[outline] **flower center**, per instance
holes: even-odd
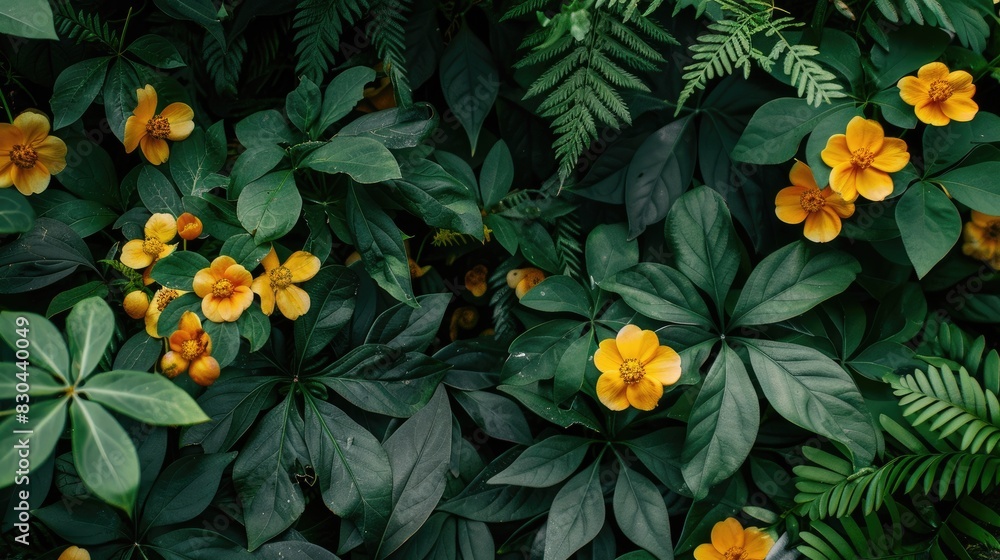
[[[280,266],[268,272],[271,289],[283,289],[292,283],[292,274],[288,268],[284,266]]]
[[[985,229],[984,236],[989,239],[993,241],[1000,241],[1000,220],[992,220]]]
[[[153,116],[155,117],[150,118],[146,125],[146,132],[155,138],[160,139],[166,139],[170,133],[170,125],[168,119],[160,115]]]
[[[936,80],[931,83],[928,91],[928,95],[933,102],[940,103],[949,99],[953,93],[953,89],[950,83],[945,80]]]
[[[221,279],[216,281],[212,290],[213,296],[220,298],[227,298],[231,296],[234,290],[233,284],[227,279]]]
[[[876,155],[867,148],[860,148],[852,153],[850,161],[853,166],[864,169],[870,166]]]
[[[819,189],[810,189],[802,194],[800,198],[800,203],[803,209],[810,213],[818,211],[826,205],[826,202]]]
[[[195,339],[189,339],[191,340],[184,341],[181,346],[181,356],[186,360],[190,361],[196,359],[204,353],[205,347],[202,343]]]
[[[142,245],[143,252],[149,256],[156,257],[160,255],[164,247],[163,243],[159,239],[151,237],[146,237]]]
[[[162,312],[167,305],[174,299],[179,295],[177,291],[173,289],[164,289],[157,295],[155,303],[157,307],[158,311]]]
[[[37,152],[29,146],[25,146],[17,144],[11,148],[9,156],[11,161],[19,168],[30,168],[34,167],[38,158]]]
[[[724,554],[725,560],[747,560],[748,556],[744,548],[740,547],[730,547]]]
[[[645,375],[645,371],[643,366],[638,359],[630,358],[624,361],[619,370],[622,380],[627,384],[634,384],[641,380]]]

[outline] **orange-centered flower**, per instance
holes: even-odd
[[[13,124],[0,123],[0,188],[6,188],[12,185],[25,196],[43,192],[49,184],[51,175],[60,173],[66,166],[67,147],[61,139],[49,135],[50,125],[48,118],[43,114],[28,110],[15,117]]]
[[[178,297],[186,293],[185,291],[168,288],[161,288],[154,293],[152,300],[147,308],[144,319],[145,325],[145,329],[148,335],[154,338],[160,338],[165,335],[159,335],[157,328],[160,315],[169,303]]]
[[[234,322],[253,302],[253,293],[250,288],[253,281],[252,275],[232,258],[228,256],[220,256],[213,261],[209,268],[203,269],[196,273],[193,282],[194,291],[198,297],[202,298],[202,312],[208,320],[215,322]]]
[[[174,251],[176,244],[168,244],[175,236],[177,231],[175,219],[170,214],[158,213],[153,215],[147,220],[144,230],[144,240],[132,240],[126,243],[122,250],[121,262],[131,268],[138,270],[149,266],[159,259],[168,255]]]
[[[853,202],[859,194],[867,199],[878,201],[885,199],[893,191],[893,182],[889,174],[901,170],[908,162],[910,156],[905,141],[897,138],[885,138],[883,128],[878,122],[855,116],[849,123],[845,134],[837,134],[830,137],[826,147],[821,153],[822,160],[832,168],[830,179],[830,187],[846,201]]]
[[[298,251],[289,256],[285,263],[280,264],[273,247],[262,262],[266,272],[258,277],[252,282],[252,291],[261,297],[261,308],[265,315],[272,315],[276,303],[281,314],[292,321],[309,311],[310,301],[308,293],[293,284],[311,280],[318,272],[322,263],[316,256],[304,251]]]
[[[169,147],[166,140],[179,141],[186,139],[194,129],[193,110],[185,103],[175,102],[165,107],[160,114],[156,114],[157,100],[156,90],[148,83],[144,88],[136,90],[138,104],[132,115],[127,120],[125,126],[124,144],[127,153],[131,153],[139,145],[148,162],[158,166],[169,158]]]
[[[711,544],[701,544],[694,551],[694,560],[764,560],[774,543],[773,539],[766,533],[754,527],[744,529],[740,523],[734,517],[715,524],[711,533]]]
[[[655,332],[641,329],[635,325],[629,324],[620,330],[616,338],[603,340],[594,356],[594,364],[602,373],[597,382],[596,391],[601,402],[611,410],[623,410],[630,406],[643,410],[651,410],[656,407],[663,393],[663,387],[677,382],[681,375],[681,358],[671,347],[661,345]]]
[[[788,175],[792,185],[779,191],[775,200],[777,217],[783,222],[793,224],[805,222],[804,234],[807,239],[821,243],[830,241],[838,236],[842,228],[841,219],[849,217],[855,212],[855,204],[846,202],[841,196],[828,187],[819,189],[809,166],[802,162],[796,162]]]
[[[511,270],[506,277],[506,281],[509,287],[515,290],[515,293],[518,299],[523,298],[526,293],[543,281],[546,277],[545,273],[539,269],[533,268],[517,269]]]
[[[196,239],[200,236],[203,230],[203,223],[199,218],[188,212],[183,212],[177,219],[176,224],[179,237],[189,241]]]
[[[971,99],[976,91],[972,75],[964,71],[950,72],[945,63],[933,62],[920,67],[917,77],[907,76],[900,79],[897,84],[900,90],[900,95],[904,102],[913,106],[918,119],[924,123],[936,126],[945,126],[952,120],[963,122],[972,121],[978,110],[978,105]]]
[[[197,315],[189,311],[185,311],[179,322],[178,330],[174,331],[169,338],[170,350],[163,357],[161,361],[161,367],[164,374],[171,378],[190,369],[189,374],[196,383],[203,386],[210,386],[220,375],[220,366],[217,360],[211,356],[212,346],[211,338],[203,329]]]
[[[962,248],[964,254],[983,261],[996,270],[1000,270],[1000,217],[987,215],[973,210],[971,214],[971,221],[964,225],[964,242]]]

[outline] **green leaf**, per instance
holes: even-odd
[[[760,420],[760,412],[755,389],[741,359],[728,345],[723,344],[720,353],[707,374],[691,410],[682,455],[684,478],[695,500],[706,498],[710,488],[733,475],[741,466],[749,454],[756,438]]]
[[[30,404],[29,422],[25,424],[18,423],[14,414],[7,415],[0,423],[0,427],[5,435],[5,440],[11,442],[0,448],[0,468],[4,468],[11,475],[0,478],[0,489],[15,483],[19,460],[24,459],[19,453],[28,453],[31,465],[42,465],[52,454],[63,434],[66,417],[66,409],[69,399],[60,398]],[[24,435],[13,433],[18,430],[29,430],[33,433]],[[21,444],[26,442],[26,446]]]
[[[219,487],[224,470],[237,457],[234,453],[197,455],[182,457],[170,464],[160,473],[149,492],[143,507],[139,528],[140,532],[144,532],[151,527],[156,527],[185,522],[199,515],[210,505]]]
[[[594,228],[588,236],[586,242],[586,259],[587,271],[593,282],[599,285],[619,272],[637,264],[639,259],[638,241],[634,240],[628,240],[628,230],[624,224],[601,224]]]
[[[512,396],[528,409],[542,418],[564,428],[579,424],[593,431],[600,431],[599,424],[591,410],[584,405],[577,405],[569,409],[563,409],[558,407],[550,400],[527,387],[508,385],[499,385],[496,389]]]
[[[19,348],[18,343],[22,339],[27,340],[32,366],[40,366],[53,374],[62,381],[70,380],[69,369],[69,353],[61,332],[49,321],[41,316],[33,313],[2,311],[0,315],[0,336],[14,352]]]
[[[0,235],[30,231],[35,221],[35,212],[25,197],[14,189],[0,190]]]
[[[67,225],[82,238],[98,233],[118,219],[118,214],[99,203],[87,200],[74,200],[53,206],[39,216],[57,220]]]
[[[754,372],[768,401],[777,412],[792,423],[834,440],[847,448],[853,456],[855,467],[860,468],[871,464],[876,450],[876,436],[866,404],[853,380],[840,366],[818,351],[807,347],[777,341],[740,339],[747,347]]]
[[[142,61],[152,66],[163,69],[171,69],[186,66],[185,62],[173,44],[161,36],[153,34],[149,34],[139,37],[126,48],[126,52],[132,53]]]
[[[41,217],[36,219],[34,226],[29,232],[23,234],[15,241],[0,248],[0,292],[7,294],[18,293],[34,290],[47,286],[73,273],[81,265],[96,271],[89,248],[72,229],[59,221]]]
[[[600,466],[599,461],[569,480],[560,490],[553,501],[547,518],[544,553],[546,560],[565,560],[597,536],[605,521],[605,510],[603,492],[601,487]]]
[[[529,447],[522,453],[506,468],[488,480],[489,484],[504,484],[536,488],[544,488],[553,486],[561,482],[574,473],[581,464],[593,440],[575,436],[555,435]]]
[[[227,45],[222,27],[218,20],[217,11],[211,0],[154,0],[154,4],[167,15],[175,19],[192,21],[201,26],[225,49]]]
[[[740,248],[732,223],[732,219],[725,202],[719,194],[707,187],[699,187],[682,196],[670,211],[667,222],[667,234],[674,250],[677,269],[696,285],[710,294],[717,307],[722,307],[739,268],[740,260]]]
[[[302,490],[296,482],[294,475],[300,472],[300,466],[311,463],[303,436],[304,424],[292,391],[279,405],[268,412],[243,447],[233,467],[233,480],[243,508],[249,550],[253,550],[291,526],[301,515],[306,507]]]
[[[530,444],[532,440],[531,432],[521,408],[513,401],[507,397],[484,391],[456,391],[452,393],[456,401],[466,412],[477,426],[481,427],[487,436],[506,441],[524,444]]]
[[[105,81],[105,77],[111,57],[103,56],[82,61],[68,67],[60,73],[53,86],[53,95],[50,102],[53,113],[53,119],[52,128],[57,130],[78,120],[84,113],[100,92]]]
[[[691,119],[685,117],[667,125],[654,132],[639,146],[627,168],[625,179],[625,201],[629,227],[629,239],[634,239],[648,226],[664,219],[673,204],[689,185],[693,177],[696,149],[694,138],[694,129],[687,126]]]
[[[560,359],[569,346],[581,336],[584,324],[577,319],[557,319],[531,327],[515,339],[510,346],[511,355],[504,364],[500,377],[507,383],[518,385],[525,385],[539,380],[552,378]]]
[[[322,135],[325,130],[351,112],[363,95],[364,86],[375,79],[375,72],[370,67],[358,66],[346,70],[335,76],[327,87],[323,96],[322,110],[315,128],[316,136]]]
[[[72,422],[72,445],[73,461],[82,480],[91,491],[108,504],[121,509],[131,517],[140,480],[138,456],[129,436],[113,417],[99,405],[83,399],[74,399],[69,409]]]
[[[122,520],[120,514],[108,505],[95,499],[74,500],[67,499],[58,501],[53,504],[32,512],[39,519],[49,528],[64,539],[82,546],[102,544],[117,540],[128,539],[128,530]]]
[[[271,243],[258,244],[254,241],[252,235],[247,233],[243,233],[227,238],[219,252],[222,255],[226,255],[231,257],[239,264],[248,270],[253,270],[271,250]]]
[[[952,197],[973,209],[991,215],[1000,215],[1000,192],[991,187],[996,179],[1000,174],[1000,162],[990,161],[956,169],[932,179],[931,182],[941,184]]]
[[[103,356],[106,348],[115,330],[115,320],[114,315],[107,303],[101,298],[91,297],[76,304],[68,316],[66,322],[70,354],[72,358],[70,375],[72,379],[78,382],[83,380],[91,373]]]
[[[167,426],[196,424],[210,420],[192,398],[170,380],[159,374],[131,371],[111,371],[93,376],[80,390],[92,401],[99,403],[106,407],[149,424]]]
[[[314,138],[318,135],[313,134],[313,128],[320,116],[322,97],[319,87],[307,77],[303,76],[296,88],[286,95],[286,113],[291,123],[301,131],[309,134],[310,138]]]
[[[197,314],[201,311],[202,299],[193,293],[186,293],[175,298],[166,306],[157,320],[156,328],[157,334],[163,337],[168,337],[178,328],[180,319],[185,311],[190,311]]]
[[[418,103],[409,107],[388,109],[364,115],[354,120],[338,131],[337,137],[361,137],[375,139],[390,149],[402,149],[416,146],[425,140],[437,127],[439,120],[438,112],[429,103]]]
[[[431,397],[442,378],[447,365],[419,352],[401,353],[391,348],[372,345],[362,345],[352,352],[364,359],[349,369],[339,368],[317,380],[338,393],[359,408],[380,414],[396,417],[409,417],[422,408]],[[350,360],[353,356],[349,354],[341,360]]]
[[[491,52],[474,33],[466,23],[454,37],[442,56],[440,64],[440,83],[446,102],[468,135],[472,153],[475,153],[480,130],[496,99],[500,84],[498,71],[493,61]]]
[[[201,270],[210,267],[210,263],[204,256],[192,251],[176,251],[156,261],[150,274],[153,279],[165,287],[189,292],[193,291],[193,278]]]
[[[222,369],[232,363],[236,358],[240,351],[240,335],[239,328],[235,322],[226,322],[218,323],[211,321],[203,321],[203,327],[205,331],[210,337],[212,341],[212,351],[211,356],[216,359]]]
[[[144,206],[152,213],[166,213],[176,217],[183,212],[181,199],[173,185],[158,169],[150,165],[146,165],[140,170],[138,178],[138,191]]]
[[[306,361],[314,357],[333,340],[349,321],[353,315],[358,287],[358,278],[354,272],[344,266],[332,266],[321,269],[315,277],[301,286],[310,297],[310,310],[294,322],[295,345],[299,371],[303,370],[306,365]]]
[[[64,140],[75,145],[75,151],[68,154],[67,165],[58,176],[60,182],[68,191],[85,200],[97,202],[108,207],[123,208],[123,197],[130,197],[131,193],[126,191],[126,184],[119,185],[113,162],[107,152],[99,145],[85,138],[68,135]],[[133,178],[138,175],[139,167],[128,175]]]
[[[367,138],[353,138],[335,137],[322,146],[311,152],[301,160],[299,166],[330,174],[345,173],[357,182],[368,184],[401,178],[400,168],[393,154],[380,142]]]
[[[118,370],[149,371],[153,369],[163,349],[161,341],[150,336],[143,330],[130,337],[121,347],[116,354],[112,369]]]
[[[147,549],[154,549],[167,560],[252,560],[256,556],[250,554],[242,545],[212,530],[191,527],[179,529],[164,533],[158,534],[150,539],[151,545]]]
[[[920,182],[907,190],[896,206],[895,215],[907,255],[913,264],[919,278],[923,278],[935,265],[945,257],[959,239],[962,229],[961,218],[952,201],[938,188],[929,182]]]
[[[420,218],[429,225],[445,229],[449,229],[471,235],[478,239],[483,239],[483,221],[472,190],[450,175],[440,165],[425,159],[417,159],[402,166],[403,179],[386,181],[385,186],[389,187],[393,199],[405,209]]]
[[[822,302],[844,291],[854,280],[861,267],[854,258],[844,253],[835,251],[825,252],[810,258],[808,249],[804,243],[799,241],[779,249],[763,259],[752,272],[735,306],[729,328],[746,325],[758,325],[774,323],[800,315]]]
[[[579,394],[588,373],[592,370],[591,366],[594,354],[597,349],[597,344],[593,337],[592,333],[587,333],[570,344],[559,359],[555,371],[553,383],[553,397],[556,403],[561,404],[569,400]]]
[[[401,425],[385,442],[383,446],[388,456],[392,474],[392,512],[388,520],[386,528],[376,549],[375,558],[382,560],[394,551],[416,532],[436,507],[445,489],[446,480],[445,475],[449,465],[452,415],[445,389],[440,388],[426,406]]]
[[[418,307],[414,308],[402,304],[398,304],[383,312],[372,325],[365,342],[371,344],[383,344],[402,352],[422,352],[429,346],[438,330],[452,296],[451,294],[427,294],[416,298]]]
[[[918,121],[913,107],[907,104],[902,100],[898,86],[890,88],[880,92],[871,98],[870,102],[880,108],[882,115],[888,123],[901,128],[908,129],[916,128]]]
[[[106,284],[102,281],[96,280],[70,289],[61,293],[54,297],[50,303],[46,312],[46,317],[52,318],[52,316],[62,312],[68,310],[81,301],[88,298],[93,297],[102,299],[106,298],[109,292]]]
[[[205,132],[196,128],[187,139],[171,146],[171,155],[169,166],[171,176],[184,195],[198,197],[214,188],[228,185],[228,179],[217,173],[225,163],[227,156],[227,145],[222,121],[218,121]]]
[[[486,156],[480,171],[479,182],[479,187],[483,208],[490,209],[497,205],[509,192],[514,180],[514,166],[510,151],[503,139],[495,143]]]
[[[616,520],[623,533],[634,543],[651,552],[655,553],[655,557],[661,560],[674,560],[673,548],[670,536],[670,524],[666,505],[659,491],[654,484],[638,472],[628,468],[622,461],[614,493],[613,506]]]
[[[188,427],[182,432],[181,445],[200,445],[208,453],[219,453],[227,451],[249,430],[256,420],[261,410],[268,410],[273,406],[275,399],[273,389],[281,378],[252,376],[244,377],[223,378],[212,385],[199,398],[199,406],[212,419],[208,422]]]
[[[649,471],[654,476],[668,488],[681,488],[685,483],[681,469],[681,457],[682,449],[676,443],[684,438],[684,428],[676,427],[671,427],[651,431],[640,437],[623,442]]]
[[[52,9],[46,0],[18,0],[10,2],[4,2],[0,9],[0,33],[34,39],[44,39],[59,40],[54,27]]]
[[[619,294],[626,303],[637,311],[651,318],[680,324],[697,325],[711,328],[713,324],[708,307],[688,278],[676,270],[665,265],[647,262],[641,263],[621,271],[601,283],[602,289]]]
[[[275,145],[266,144],[251,146],[237,158],[232,170],[231,177],[232,183],[229,190],[229,196],[237,198],[249,183],[262,177],[277,166],[285,157],[286,151]]]
[[[375,545],[385,529],[392,507],[393,478],[388,455],[374,436],[340,409],[328,403],[309,397],[305,406],[305,441],[316,470],[324,503],[335,515],[352,519],[370,544]]]
[[[971,123],[953,121],[944,126],[929,126],[925,128],[922,140],[924,160],[923,164],[924,176],[941,172],[965,158],[975,146]]]
[[[440,505],[438,509],[471,519],[486,522],[506,522],[533,517],[546,511],[556,492],[555,488],[538,489],[506,485],[495,485],[488,483],[490,479],[506,469],[518,456],[520,450],[516,448],[504,452],[483,469],[466,487],[461,493]]]
[[[889,34],[889,47],[874,46],[871,53],[871,60],[875,70],[873,74],[876,88],[880,90],[896,84],[900,78],[915,71],[925,64],[935,60],[942,54],[950,41],[950,37],[945,32],[924,26],[909,25]]]
[[[591,317],[590,299],[586,291],[579,283],[568,276],[563,275],[549,276],[521,298],[520,303],[529,308],[551,313],[560,312],[567,312],[576,314],[586,318]]]
[[[264,315],[259,304],[255,302],[241,314],[235,323],[240,336],[246,339],[250,345],[250,352],[257,352],[262,348],[270,337],[271,329],[271,324],[268,316]]]
[[[243,119],[235,125],[235,132],[240,142],[249,149],[255,147],[272,148],[277,144],[289,144],[295,142],[296,134],[289,128],[287,119],[278,111],[272,109],[254,113]]]
[[[403,244],[402,233],[391,218],[373,201],[368,193],[352,184],[348,191],[346,210],[347,225],[350,231],[352,243],[360,253],[366,269],[376,283],[397,300],[413,307],[418,305],[414,298],[410,277],[408,261]]]
[[[759,164],[782,164],[793,158],[797,152],[802,138],[813,130],[819,122],[828,116],[842,110],[846,105],[854,106],[854,102],[846,103],[829,104],[813,107],[803,98],[779,98],[766,103],[756,111],[741,136],[731,155],[734,160]]]
[[[136,90],[140,89],[142,85],[133,65],[130,61],[120,58],[112,64],[103,89],[103,100],[108,124],[111,130],[120,141],[124,142],[124,128],[127,118],[131,115],[137,104]]]
[[[302,206],[302,202],[293,173],[289,170],[270,173],[248,184],[240,194],[237,204],[237,217],[245,229],[254,236],[254,241],[259,244],[279,239],[290,231],[298,221]]]

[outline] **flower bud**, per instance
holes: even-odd
[[[474,297],[481,297],[487,292],[487,276],[488,270],[484,265],[480,264],[474,267],[465,274],[465,286]]]
[[[168,351],[162,358],[160,364],[162,373],[167,377],[172,379],[187,369],[188,363],[178,352]]]
[[[203,226],[202,221],[191,213],[185,212],[178,217],[176,223],[179,237],[189,241],[196,239],[200,236],[203,230]]]
[[[516,269],[509,272],[506,278],[508,286],[515,289],[516,296],[520,299],[530,290],[543,281],[546,277],[544,272],[537,268],[526,268],[524,269]]]
[[[64,550],[58,558],[58,560],[90,560],[91,556],[87,550],[74,545]]]
[[[150,302],[149,298],[146,293],[141,290],[135,290],[126,295],[123,302],[123,306],[127,315],[133,319],[139,319],[144,317]]]
[[[220,375],[220,365],[216,359],[210,356],[203,356],[191,363],[189,374],[193,381],[201,386],[207,387],[213,384],[217,380]]]

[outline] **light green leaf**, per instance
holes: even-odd
[[[35,212],[25,197],[14,189],[0,189],[0,235],[26,232],[32,229],[35,218]]]
[[[61,381],[70,380],[69,367],[69,353],[61,332],[49,321],[40,315],[30,313],[3,311],[0,315],[0,336],[14,352],[19,348],[19,340],[27,339],[31,365],[40,366],[56,376]]]
[[[74,399],[70,407],[70,415],[72,422],[72,445],[73,461],[82,480],[91,491],[108,504],[122,509],[131,517],[140,480],[138,456],[129,436],[113,417],[99,405],[83,399]]]
[[[45,39],[58,40],[53,21],[53,14],[49,3],[44,0],[14,0],[0,3],[0,33],[20,37],[35,39]]]
[[[70,354],[72,358],[71,369],[72,379],[79,381],[84,379],[96,367],[113,335],[115,324],[114,314],[104,300],[96,297],[91,297],[80,302],[73,307],[66,320],[66,329],[68,334]]]
[[[12,414],[5,417],[0,423],[0,429],[9,443],[0,448],[0,468],[11,474],[0,478],[0,488],[6,487],[14,483],[18,469],[19,453],[26,449],[32,465],[41,465],[50,457],[63,433],[66,417],[66,409],[69,399],[61,398],[31,404],[28,416],[30,421],[25,424],[16,422],[18,417]],[[16,430],[31,430],[31,434],[16,434]],[[27,447],[21,446],[26,441]]]
[[[357,182],[366,184],[401,178],[400,168],[394,156],[381,142],[368,138],[359,138],[334,137],[328,142],[302,159],[300,166],[326,173],[346,173]]]
[[[80,390],[91,400],[123,414],[153,425],[188,425],[208,421],[209,417],[202,411],[193,398],[167,378],[159,374],[131,371],[111,371],[93,376]]]

